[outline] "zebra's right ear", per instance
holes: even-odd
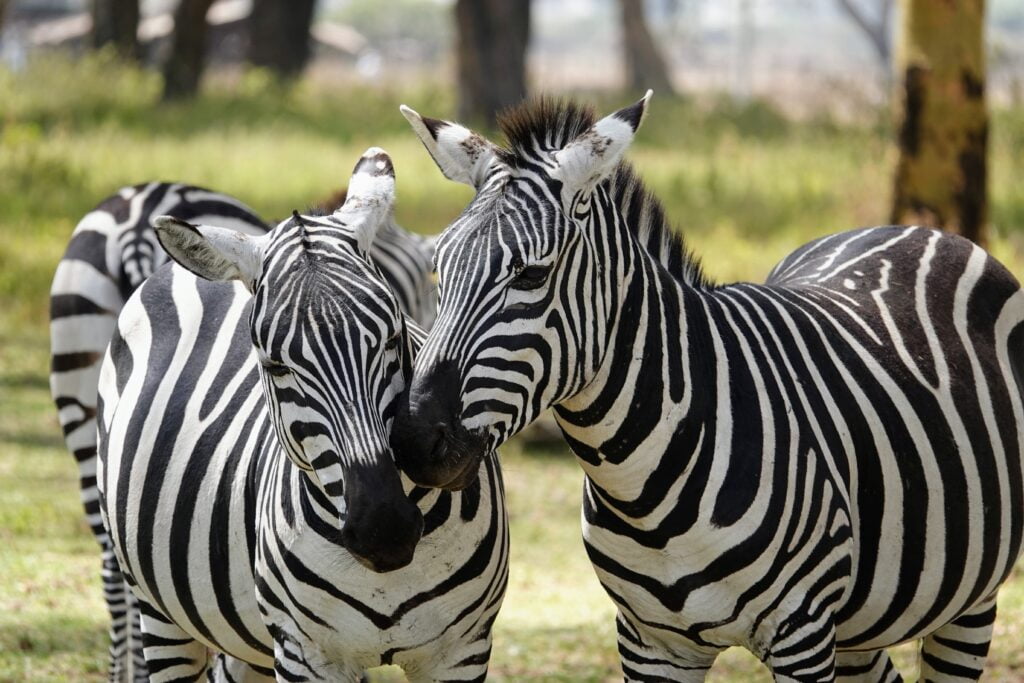
[[[444,175],[451,180],[469,185],[478,190],[485,180],[490,169],[497,159],[496,146],[478,134],[456,123],[424,117],[405,105],[400,105],[401,111]]]
[[[211,226],[197,226],[170,216],[160,216],[153,219],[152,223],[160,243],[174,261],[201,278],[214,281],[241,280],[251,292],[262,267],[263,239],[232,230]]]

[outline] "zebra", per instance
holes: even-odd
[[[739,644],[761,658],[778,681],[901,680],[884,648],[919,638],[922,681],[976,680],[982,673],[995,619],[997,591],[1020,556],[1023,525],[1021,374],[1024,370],[1024,296],[1016,279],[983,249],[959,237],[920,227],[891,226],[856,230],[818,239],[798,249],[775,268],[764,284],[713,284],[623,156],[647,110],[648,95],[597,122],[590,107],[549,98],[524,104],[500,119],[507,146],[499,146],[457,124],[402,111],[446,177],[475,187],[476,197],[437,241],[439,315],[421,350],[391,434],[396,460],[415,483],[430,486],[461,485],[480,460],[552,405],[567,442],[584,471],[582,518],[585,547],[604,589],[615,605],[621,667],[627,681],[702,681],[721,650]]]
[[[135,289],[168,259],[149,221],[164,213],[189,221],[214,224],[254,235],[265,234],[271,227],[243,202],[225,194],[182,183],[150,182],[122,188],[81,218],[56,269],[50,296],[51,367],[50,386],[68,450],[74,455],[79,468],[81,498],[89,527],[101,547],[104,596],[111,618],[109,680],[120,681],[128,672],[127,660],[130,625],[134,624],[137,637],[137,613],[128,603],[131,596],[122,579],[100,519],[95,479],[96,461],[96,393],[102,355],[112,335],[119,310]],[[390,216],[372,244],[373,257],[406,313],[429,328],[437,305],[432,280],[432,242],[403,230]],[[134,648],[135,680],[146,680],[141,648]],[[329,200],[323,210],[333,211],[345,197],[343,191]]]
[[[371,147],[356,166],[345,205],[331,216],[294,215],[260,238],[162,216],[155,219],[159,240],[175,261],[149,278],[124,306],[102,368],[99,386],[99,483],[101,508],[120,567],[140,602],[145,658],[152,680],[264,680],[356,680],[364,669],[383,664],[402,665],[410,680],[484,680],[491,647],[491,626],[503,599],[508,569],[508,527],[501,476],[494,458],[487,458],[460,493],[415,487],[399,476],[388,447],[387,428],[424,331],[405,316],[372,259],[372,244],[380,224],[389,224],[394,194],[394,168],[384,151]],[[208,647],[225,654],[208,673]]]

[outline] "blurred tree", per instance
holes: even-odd
[[[659,51],[649,30],[644,17],[644,0],[618,0],[623,34],[623,45],[627,88],[636,91],[644,91],[650,88],[661,94],[670,94],[674,92],[666,62]]]
[[[4,21],[8,4],[8,0],[0,0],[0,30],[2,30],[4,25]]]
[[[171,100],[192,97],[197,91],[205,63],[205,59],[207,28],[206,15],[213,0],[180,0],[174,15],[174,28],[171,41],[171,51],[163,69],[164,81],[163,100]]]
[[[904,5],[901,54],[901,69],[904,81],[903,115],[899,135],[899,159],[895,175],[892,220],[897,223],[916,223],[945,228],[981,244],[985,243],[987,212],[987,156],[988,122],[985,97],[984,0],[907,0]]]
[[[139,0],[91,0],[92,31],[91,36],[92,47],[97,49],[110,44],[114,45],[121,56],[136,60],[139,56],[139,48],[137,33],[140,14]]]
[[[268,68],[284,80],[300,75],[310,57],[310,30],[317,0],[253,0],[252,10],[248,19],[249,37],[248,61],[255,66]]]
[[[853,22],[869,41],[884,75],[887,90],[892,81],[892,57],[891,30],[894,0],[836,0],[839,6],[847,17]]]
[[[484,124],[493,127],[497,112],[520,101],[526,94],[526,70],[525,59],[530,27],[530,0],[456,0],[455,11],[457,38],[458,86],[459,93],[458,116],[461,120]]]

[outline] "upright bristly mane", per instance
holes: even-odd
[[[657,260],[675,277],[692,286],[705,287],[711,284],[703,272],[699,262],[686,245],[684,236],[669,223],[661,203],[644,185],[628,162],[622,161],[608,182],[609,195],[618,207],[627,225],[652,256]],[[539,96],[500,114],[497,125],[505,138],[505,148],[499,151],[500,159],[513,169],[528,164],[535,165],[536,152],[559,150],[592,126],[596,120],[594,109],[570,100]]]

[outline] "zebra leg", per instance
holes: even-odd
[[[944,683],[976,681],[981,677],[989,648],[996,614],[996,594],[994,593],[981,603],[931,634],[924,639],[921,651],[921,671],[920,682],[925,683]]]
[[[276,680],[274,671],[253,665],[218,652],[212,665],[207,674],[208,683],[265,683]]]
[[[620,612],[616,620],[618,635],[618,646],[623,673],[625,681],[651,682],[674,681],[695,683],[704,681],[717,656],[717,652],[711,653],[695,650],[686,653],[676,652],[669,653],[663,649],[657,648],[644,641],[642,634],[629,623]]]
[[[123,588],[127,598],[127,619],[129,630],[129,646],[131,651],[132,679],[137,683],[146,683],[150,680],[145,658],[142,632],[141,615],[139,601],[123,581]]]
[[[205,645],[196,640],[142,599],[138,603],[141,615],[142,637],[146,662],[150,675],[150,682],[159,683],[166,681],[199,682],[205,677],[208,666],[209,652]]]
[[[101,574],[104,596],[110,617],[109,636],[110,640],[108,677],[111,683],[124,681],[128,674],[128,656],[129,639],[127,598],[128,594],[123,577],[109,540],[105,537],[101,540],[102,548],[101,552],[102,564]]]
[[[831,614],[814,619],[804,616],[797,618],[792,616],[782,622],[767,658],[765,661],[773,673],[774,680],[780,683],[793,683],[830,682],[836,679],[836,666],[835,629]]]
[[[873,651],[863,652],[836,652],[836,681],[846,683],[902,683],[903,679],[893,664],[885,649]]]

